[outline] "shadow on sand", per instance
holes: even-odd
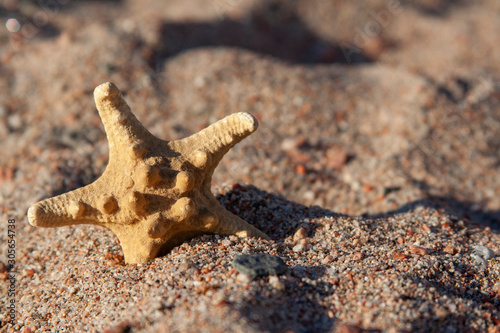
[[[332,295],[335,289],[331,284],[320,279],[331,265],[310,266],[304,265],[297,265],[290,268],[293,279],[287,280],[286,291],[279,293],[271,289],[264,295],[250,295],[244,304],[235,305],[239,312],[255,325],[268,332],[291,330],[297,332],[331,332],[337,322],[328,315],[329,309],[319,304],[317,300]],[[282,197],[259,189],[251,185],[245,186],[237,185],[231,191],[218,196],[218,200],[229,210],[265,232],[280,245],[286,237],[293,235],[298,226],[308,217],[311,235],[321,225],[309,220],[314,217],[348,217],[319,207],[309,207],[289,201]],[[406,204],[395,211],[358,218],[363,219],[382,219],[409,212],[420,206],[429,207],[446,212],[453,218],[469,220],[469,225],[497,222],[499,212],[477,212],[472,209],[473,204],[446,197],[434,197]],[[442,269],[430,270],[425,277],[412,272],[400,274],[399,278],[414,284],[422,284],[427,288],[433,287],[442,295],[451,298],[464,298],[464,290],[454,284],[446,285],[442,283],[439,274],[447,274],[448,267]],[[461,280],[465,279],[467,284],[467,298],[471,300],[475,307],[494,306],[498,298],[482,294],[477,276],[486,273],[475,266],[459,266],[452,267],[459,272]],[[411,324],[415,331],[438,331],[442,329],[433,316],[423,318],[418,318]],[[399,298],[411,308],[419,307],[425,302],[413,290],[409,290]],[[457,314],[453,321],[460,331],[467,329],[466,317]],[[446,261],[435,260],[434,265],[446,265]],[[287,253],[278,251],[278,256],[287,257]],[[432,304],[428,310],[431,314],[436,310]],[[304,278],[308,281],[316,281],[312,283],[304,283]]]
[[[342,63],[359,64],[373,61],[360,50],[353,50],[346,46],[329,42],[318,36],[308,28],[295,12],[293,2],[273,1],[268,1],[257,7],[240,20],[233,20],[223,16],[218,20],[207,22],[164,22],[159,30],[161,36],[149,60],[149,65],[154,69],[159,69],[167,58],[172,57],[184,51],[204,47],[232,47],[241,48],[280,59],[287,62],[301,64]],[[349,61],[346,60],[345,54],[349,54]]]

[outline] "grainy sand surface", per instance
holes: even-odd
[[[0,332],[418,332],[500,332],[500,36],[500,4],[497,0],[463,1],[434,0],[368,1],[225,1],[64,1],[44,2],[6,0],[0,3]],[[118,85],[138,119],[154,134],[166,140],[185,137],[234,112],[247,111],[257,116],[261,128],[226,155],[214,174],[213,189],[224,206],[271,236],[271,241],[210,235],[196,238],[151,263],[125,266],[120,245],[113,233],[93,225],[45,229],[29,226],[25,211],[36,201],[89,184],[102,174],[108,160],[108,144],[92,98],[93,88],[108,80]],[[290,267],[285,275],[250,279],[230,266],[236,254],[267,253],[280,256]],[[10,304],[8,261],[8,220],[16,220],[15,304],[17,312],[12,325],[6,305]],[[486,247],[494,254],[485,260]]]

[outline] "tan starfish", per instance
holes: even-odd
[[[163,141],[146,130],[133,114],[114,83],[104,83],[95,89],[94,98],[109,141],[109,164],[101,177],[91,184],[64,194],[38,202],[27,211],[30,225],[44,227],[55,227],[80,224],[95,224],[110,229],[120,240],[126,263],[142,263],[167,253],[175,246],[200,234],[216,234],[259,237],[269,239],[267,235],[223,208],[210,191],[212,174],[223,156],[236,144],[255,131],[259,124],[250,113],[236,113],[225,118],[189,137],[174,141]]]

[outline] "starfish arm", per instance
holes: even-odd
[[[95,206],[94,197],[95,195],[92,184],[88,186],[51,198],[39,202],[30,207],[28,211],[28,220],[31,225],[41,227],[55,227],[80,224],[100,224],[98,218],[98,211],[92,206]]]
[[[147,142],[152,142],[157,140],[137,119],[126,102],[123,98],[118,88],[112,82],[107,82],[96,87],[94,91],[94,99],[105,129],[109,143],[110,157],[110,161],[115,161],[129,146],[137,147]]]
[[[252,237],[270,240],[270,237],[241,218],[225,209],[211,193],[205,193],[204,207],[210,207],[210,209],[201,210],[199,215],[196,217],[200,225],[204,227],[206,231],[218,234],[227,235],[235,235],[239,237]]]
[[[220,222],[215,231],[216,233],[224,235],[235,235],[239,237],[250,237],[261,238],[266,240],[270,240],[270,237],[250,224],[244,220],[221,207],[216,212],[217,220]]]
[[[250,113],[244,112],[240,112],[228,116],[222,119],[199,132],[184,139],[171,142],[173,149],[178,151],[187,152],[195,166],[209,171],[214,170],[224,155],[235,145],[254,132],[258,127],[258,122]]]
[[[142,232],[140,225],[134,224],[120,228],[116,228],[116,225],[112,225],[110,229],[115,233],[119,240],[124,254],[124,259],[127,264],[136,263],[142,263],[147,262],[156,257],[163,244],[162,238],[152,238]]]

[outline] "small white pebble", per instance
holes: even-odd
[[[297,140],[294,138],[285,138],[281,143],[281,149],[285,151],[290,151],[296,148],[297,146]]]
[[[292,250],[294,252],[303,252],[305,250],[305,246],[303,244],[299,244],[295,246],[294,246]]]
[[[482,269],[486,268],[487,264],[487,260],[486,260],[481,256],[477,254],[473,254],[472,257],[473,258],[476,265],[481,266]]]
[[[184,261],[179,265],[178,270],[178,272],[181,273],[185,272],[190,268],[190,264],[186,261]]]
[[[479,256],[485,260],[489,260],[495,257],[495,255],[494,251],[487,247],[480,245],[476,246],[474,246],[474,253],[478,256]]]
[[[242,273],[241,273],[236,277],[236,281],[244,283],[250,283],[252,281],[252,277],[250,275]]]
[[[7,121],[9,125],[10,126],[14,129],[18,129],[22,127],[22,121],[21,117],[17,114],[14,114],[10,116]]]
[[[336,274],[338,270],[335,267],[331,266],[333,267],[329,267],[326,272],[330,275],[332,275]]]
[[[307,191],[303,193],[303,198],[306,200],[313,200],[315,197],[315,193],[312,191]]]
[[[222,303],[227,302],[227,300],[224,294],[218,293],[219,294],[215,294],[212,298],[212,304],[216,305],[220,304],[224,304]]]
[[[271,275],[269,278],[269,284],[275,289],[280,291],[284,291],[286,288],[285,284],[281,281],[279,277],[275,275]]]
[[[327,255],[326,257],[322,259],[321,264],[326,265],[332,262],[333,258],[331,255]]]
[[[203,87],[204,86],[206,82],[204,77],[200,76],[196,76],[198,77],[195,77],[194,82],[193,82],[196,87],[199,88]]]

